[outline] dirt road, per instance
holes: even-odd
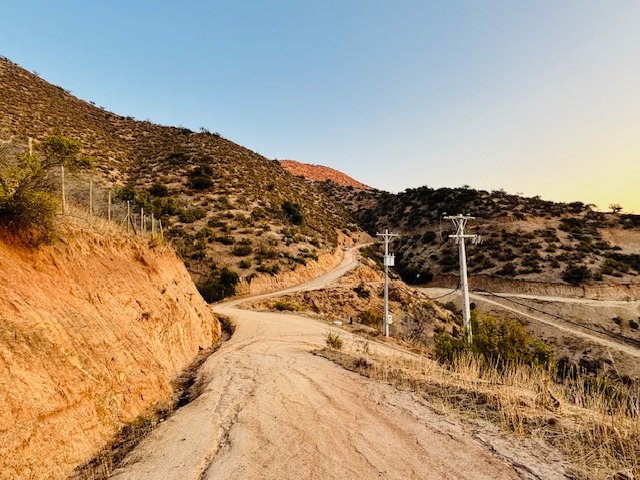
[[[618,350],[634,357],[640,358],[640,349],[612,339],[602,334],[585,329],[573,324],[566,323],[559,319],[531,313],[525,307],[514,304],[506,305],[494,298],[488,298],[485,294],[470,293],[469,298],[475,302],[482,302],[517,314],[540,323],[551,326],[565,332],[611,349]],[[581,299],[558,297],[549,297],[537,295],[513,294],[506,294],[500,293],[499,295],[506,298],[519,298],[571,304],[579,304],[593,306],[637,306],[638,301],[630,302],[606,300]],[[421,288],[424,292],[432,298],[441,297],[439,301],[446,301],[460,295],[459,291],[446,295],[451,289],[435,288]]]
[[[311,352],[323,345],[328,326],[318,321],[296,315],[240,310],[236,301],[215,306],[215,311],[232,317],[237,326],[235,334],[203,366],[200,379],[205,388],[202,395],[178,411],[141,443],[128,457],[124,466],[111,476],[116,480],[285,479],[521,479],[510,463],[500,458],[459,426],[444,419],[406,393],[348,371]],[[357,264],[354,252],[347,252],[344,260],[336,270],[297,289],[311,289],[323,287]]]

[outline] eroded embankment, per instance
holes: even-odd
[[[183,264],[168,247],[150,248],[134,239],[101,236],[69,228],[56,245],[35,251],[21,248],[0,239],[0,359],[0,479],[64,479],[75,466],[87,460],[108,442],[120,427],[146,411],[171,401],[173,378],[193,360],[199,350],[210,346],[220,338],[220,327],[195,288]]]

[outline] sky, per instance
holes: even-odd
[[[495,189],[558,201],[584,201],[606,209],[610,203],[620,203],[626,212],[640,212],[640,2],[636,0],[466,0],[305,0],[219,1],[105,0],[98,2],[62,0],[0,0],[0,53],[48,81],[116,113],[166,125],[205,128],[271,158],[289,159],[336,168],[367,184],[393,192],[425,185]]]

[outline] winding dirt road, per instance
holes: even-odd
[[[242,310],[237,307],[239,300],[215,306],[215,311],[231,317],[237,326],[235,333],[203,366],[200,377],[204,390],[201,396],[175,413],[138,446],[111,478],[119,480],[282,479],[522,479],[513,466],[460,427],[438,415],[407,393],[348,371],[311,352],[322,346],[329,326],[316,320],[295,315]],[[340,265],[330,273],[294,290],[322,288],[358,264],[355,252],[349,251]],[[349,342],[349,335],[341,332]]]

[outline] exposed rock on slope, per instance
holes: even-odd
[[[303,176],[305,179],[315,181],[331,181],[341,186],[352,187],[362,190],[371,190],[372,188],[335,169],[326,166],[306,164],[292,160],[281,160],[279,161],[283,168],[292,174],[298,176]]]
[[[220,338],[220,325],[198,293],[182,263],[167,246],[151,248],[135,239],[90,233],[68,226],[58,244],[35,251],[24,249],[0,239],[0,370],[0,479],[60,479],[106,444],[119,427],[155,406],[170,401],[171,379],[191,362],[201,348],[208,347]]]

